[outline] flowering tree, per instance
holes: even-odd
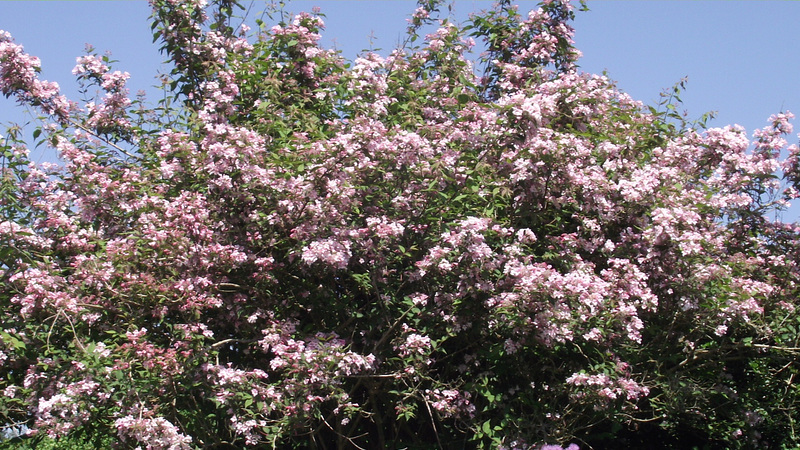
[[[97,92],[95,100],[81,105],[62,97],[56,84],[38,79],[38,62],[6,33],[0,34],[0,91],[42,114],[33,138],[58,150],[63,164],[33,164],[26,145],[13,132],[3,145],[0,244],[0,411],[7,426],[27,425],[27,439],[78,438],[129,448],[516,448],[693,446],[739,447],[797,445],[798,298],[799,227],[770,219],[799,194],[800,148],[788,145],[791,113],[778,114],[750,140],[740,127],[706,128],[675,113],[671,99],[649,108],[621,93],[608,78],[579,72],[571,37],[572,6],[565,0],[551,0],[523,15],[506,0],[461,26],[435,18],[440,1],[422,2],[410,20],[408,43],[385,58],[368,52],[351,64],[317,44],[324,24],[318,13],[260,23],[256,33],[232,26],[236,2],[153,0],[153,29],[173,67],[166,99],[151,109],[128,95],[125,74],[92,52],[78,58],[74,73],[87,92]],[[472,37],[483,41],[483,56],[471,58]]]

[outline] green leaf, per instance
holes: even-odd
[[[26,350],[26,344],[22,341],[8,333],[4,331],[0,331],[0,338],[5,342],[9,344],[16,350]]]

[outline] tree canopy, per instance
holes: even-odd
[[[153,0],[153,31],[172,67],[163,100],[152,104],[129,95],[124,73],[107,58],[90,52],[78,58],[74,73],[91,101],[74,102],[61,95],[57,84],[38,79],[39,62],[7,33],[0,31],[0,92],[39,112],[32,143],[57,148],[62,164],[35,163],[18,128],[1,144],[0,211],[0,413],[7,427],[25,426],[22,442],[72,438],[118,448],[175,449],[204,448],[653,448],[788,448],[798,445],[798,268],[800,227],[774,219],[800,193],[799,148],[787,142],[793,114],[781,111],[750,139],[741,127],[710,128],[677,112],[681,83],[666,92],[662,103],[648,106],[629,97],[605,76],[583,73],[572,40],[573,5],[567,0],[548,0],[526,13],[507,0],[459,25],[446,17],[441,0],[420,1],[410,18],[406,43],[386,56],[366,52],[352,62],[318,45],[324,22],[320,11],[287,17],[274,8],[250,30],[239,17],[245,10],[233,0]]]

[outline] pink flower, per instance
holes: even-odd
[[[332,238],[313,242],[304,248],[302,252],[302,259],[306,264],[310,265],[318,261],[325,263],[337,269],[346,269],[351,256],[350,248],[351,244],[347,241],[343,242]]]

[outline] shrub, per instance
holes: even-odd
[[[767,219],[798,195],[798,146],[787,146],[791,113],[777,114],[750,142],[741,127],[710,128],[683,120],[669,100],[649,108],[630,98],[605,77],[579,72],[571,37],[572,4],[553,0],[524,15],[506,1],[462,25],[435,19],[439,1],[422,2],[410,19],[408,44],[385,57],[367,52],[351,63],[318,45],[323,19],[317,12],[261,23],[255,34],[231,25],[239,9],[235,2],[155,0],[153,29],[173,67],[166,99],[151,108],[127,95],[126,75],[92,52],[79,58],[74,72],[82,86],[100,91],[93,103],[76,104],[61,96],[56,85],[37,78],[38,62],[6,33],[0,37],[0,91],[42,114],[34,139],[58,149],[63,165],[30,162],[27,147],[13,132],[3,146],[0,309],[0,411],[7,423],[28,425],[27,439],[71,439],[113,443],[120,448],[539,448],[543,446],[716,448],[797,445],[796,422],[798,227]],[[470,57],[474,37],[486,48],[482,57]]]

